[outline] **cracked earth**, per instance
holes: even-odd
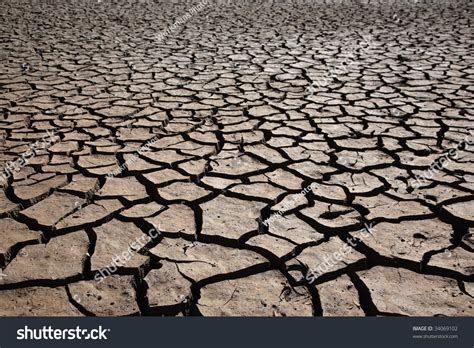
[[[474,57],[471,2],[394,4],[332,3],[218,3],[210,0],[206,6],[160,42],[155,37],[197,3],[77,1],[5,1],[1,3],[0,72],[0,161],[4,169],[52,131],[57,139],[39,150],[4,180],[0,198],[0,315],[124,316],[129,315],[282,316],[446,315],[474,316],[474,152],[468,141],[474,125]],[[355,58],[325,86],[315,82],[350,52]],[[97,282],[97,276],[132,245],[133,251],[112,274]],[[310,281],[308,275],[338,251],[348,251]],[[431,165],[454,147],[456,155],[437,171],[429,171]],[[153,229],[160,232],[159,236],[138,247],[131,244]],[[297,195],[310,184],[314,189],[305,195]],[[281,217],[266,220],[285,206]],[[424,178],[416,188],[411,183],[418,177]],[[371,225],[369,238],[363,228]],[[136,152],[148,142],[148,150]],[[366,49],[367,36],[372,44]]]

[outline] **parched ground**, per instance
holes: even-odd
[[[3,176],[0,202],[0,315],[160,315],[249,316],[474,315],[474,148],[474,42],[472,1],[404,1],[397,5],[390,0],[366,5],[363,1],[247,2],[210,0],[173,27],[173,23],[199,2],[57,1],[1,1],[0,6],[0,135],[0,158]]]

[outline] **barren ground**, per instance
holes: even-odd
[[[331,316],[398,315],[474,315],[474,169],[473,165],[474,87],[473,9],[466,0],[454,6],[424,1],[365,5],[338,1],[325,4],[217,3],[213,0],[169,32],[165,31],[196,4],[143,1],[130,3],[101,1],[0,2],[0,135],[0,155],[4,176],[0,200],[0,315],[193,315],[216,316],[240,315]]]

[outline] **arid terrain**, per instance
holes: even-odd
[[[474,38],[472,1],[294,1],[108,1],[25,1],[0,1],[0,182],[0,316],[125,316],[129,315],[278,316],[474,316]]]

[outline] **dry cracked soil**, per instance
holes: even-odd
[[[1,1],[0,6],[0,160],[2,167],[0,212],[0,316],[127,316],[131,315],[222,316],[474,316],[474,149],[474,50],[472,1],[370,1],[219,2],[83,1]]]

